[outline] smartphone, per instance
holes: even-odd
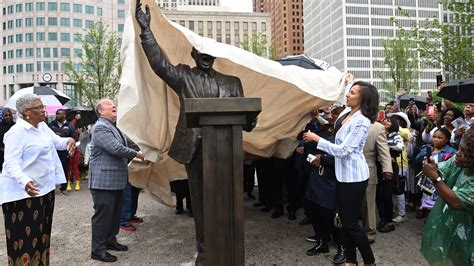
[[[437,86],[440,86],[443,81],[443,78],[441,74],[440,74],[436,76],[436,82]]]
[[[378,115],[378,121],[382,122],[383,121],[385,120],[385,111],[383,110],[381,110]]]

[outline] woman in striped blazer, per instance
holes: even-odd
[[[326,152],[335,157],[336,174],[337,180],[336,193],[338,208],[344,232],[344,244],[346,251],[347,265],[357,265],[356,248],[358,248],[362,255],[364,264],[371,265],[375,263],[375,259],[366,234],[361,228],[358,222],[364,197],[368,182],[369,174],[369,169],[364,156],[363,151],[368,134],[368,128],[376,119],[379,101],[379,96],[377,90],[372,84],[360,81],[354,83],[346,95],[347,107],[339,116],[335,124],[336,136],[335,143],[332,143],[311,132],[305,133],[304,140],[318,142],[317,148]]]

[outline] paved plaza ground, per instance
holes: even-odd
[[[117,265],[174,265],[187,264],[193,260],[195,249],[193,220],[185,214],[175,215],[174,210],[159,203],[146,191],[140,194],[138,214],[146,221],[137,226],[138,230],[134,232],[121,231],[119,235],[119,242],[129,246],[129,252],[110,252],[118,257]],[[305,241],[305,237],[313,234],[311,226],[301,226],[297,223],[302,217],[302,210],[298,211],[298,220],[289,222],[286,215],[278,219],[270,219],[271,213],[263,213],[251,205],[252,201],[245,199],[245,245],[246,265],[331,265],[330,261],[335,251],[334,245],[330,247],[330,253],[312,257],[306,256],[305,251],[313,246],[310,242]],[[87,188],[80,191],[73,191],[68,198],[56,192],[56,199],[51,246],[51,265],[96,265],[103,264],[90,259],[91,231],[91,224],[90,219],[93,212],[91,195]],[[397,226],[395,231],[387,234],[378,234],[376,241],[372,246],[376,257],[377,265],[428,265],[419,252],[423,224],[423,220],[414,219],[414,213],[409,211],[410,220]],[[5,235],[0,236],[0,264],[6,264],[6,256]],[[4,232],[3,214],[0,219],[0,231]]]

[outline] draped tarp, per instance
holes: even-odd
[[[277,62],[260,57],[237,47],[217,42],[211,39],[203,37],[165,18],[153,0],[144,0],[142,5],[149,4],[151,11],[151,28],[158,43],[172,64],[181,64],[196,65],[190,55],[193,46],[199,51],[216,57],[214,65],[215,70],[225,74],[239,77],[242,81],[245,97],[262,97],[262,111],[259,116],[257,127],[250,133],[244,132],[243,141],[244,150],[248,153],[264,157],[274,156],[284,158],[290,155],[296,146],[296,134],[302,130],[309,119],[309,112],[316,107],[330,104],[340,99],[344,93],[344,74],[305,69],[294,66],[282,66]],[[150,165],[153,169],[147,172],[131,172],[131,182],[142,186],[153,187],[152,192],[167,204],[171,203],[167,181],[186,178],[184,168],[172,160],[165,158],[173,137],[179,111],[179,98],[152,70],[142,49],[139,35],[140,29],[134,18],[135,8],[135,1],[131,1],[131,15],[127,18],[123,34],[122,49],[122,58],[123,68],[120,82],[121,86],[118,98],[119,113],[118,118],[118,126],[139,145],[148,160],[155,163]]]

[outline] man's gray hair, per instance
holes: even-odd
[[[38,95],[34,94],[26,94],[24,95],[19,97],[16,102],[16,107],[17,111],[21,114],[23,114],[24,111],[29,108],[32,108],[34,104],[34,102],[41,99]]]
[[[99,112],[102,108],[102,99],[98,101],[97,102],[94,109],[97,116],[98,117],[100,117],[100,112]]]

